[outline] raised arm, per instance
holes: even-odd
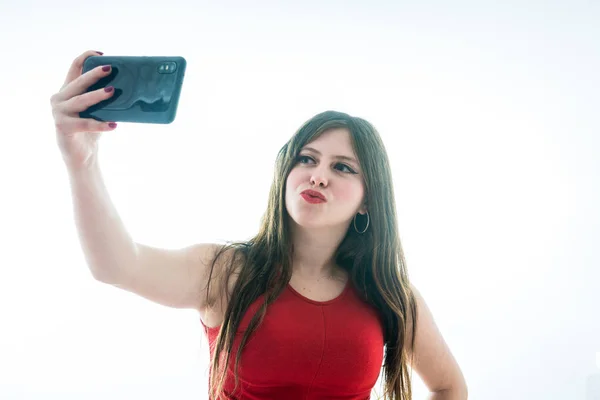
[[[135,242],[126,229],[110,197],[104,182],[98,160],[98,141],[102,132],[115,130],[116,124],[80,118],[78,113],[113,95],[114,89],[100,89],[86,94],[87,88],[110,73],[110,68],[99,67],[82,75],[83,62],[87,57],[99,54],[90,50],[73,61],[64,84],[60,91],[50,97],[55,122],[57,142],[67,169],[70,182],[75,222],[81,247],[91,273],[97,280],[114,285],[166,306],[203,310],[220,285],[210,284],[211,294],[207,292],[211,264],[219,245],[207,243],[172,250],[155,248]]]

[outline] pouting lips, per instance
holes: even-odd
[[[306,201],[309,203],[314,204],[323,203],[327,201],[317,192],[311,191],[308,190],[303,192],[302,191],[301,195],[304,199]]]
[[[301,195],[302,195],[312,199],[319,199],[323,201],[326,201],[325,197],[320,193],[316,191],[310,190],[306,190],[301,193]]]

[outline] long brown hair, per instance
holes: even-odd
[[[288,227],[289,219],[285,204],[285,183],[288,175],[296,163],[301,148],[330,128],[345,128],[349,130],[355,152],[362,169],[366,190],[366,200],[370,221],[366,232],[359,235],[351,225],[335,254],[336,264],[347,270],[352,282],[365,301],[377,308],[384,325],[385,356],[383,365],[385,376],[384,399],[411,400],[412,396],[411,377],[408,372],[408,355],[413,353],[415,335],[407,339],[407,313],[411,313],[413,326],[416,326],[417,314],[414,295],[411,289],[397,225],[397,215],[390,167],[386,150],[378,132],[371,124],[363,119],[334,111],[326,111],[315,116],[304,123],[278,153],[267,209],[263,216],[258,233],[248,241],[232,242],[222,246],[215,256],[211,268],[211,278],[216,260],[226,252],[233,255],[227,264],[221,289],[227,293],[228,302],[223,323],[216,338],[210,370],[209,394],[211,399],[219,399],[222,393],[235,336],[241,321],[248,308],[259,296],[264,294],[264,302],[252,318],[241,340],[235,359],[234,375],[236,389],[239,382],[238,367],[244,345],[262,321],[269,305],[274,302],[290,281],[292,274],[292,244]],[[227,282],[237,265],[239,274],[230,298],[227,289]],[[364,216],[357,214],[357,225],[363,227],[365,223],[358,224]]]

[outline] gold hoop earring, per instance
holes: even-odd
[[[369,226],[370,220],[369,214],[367,210],[366,217],[367,215],[367,222],[366,226],[363,231],[359,231],[357,228],[356,223],[356,217],[360,214],[356,214],[354,218],[354,227],[357,233],[361,234],[365,233]]]

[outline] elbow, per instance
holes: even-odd
[[[95,268],[91,267],[90,270],[92,277],[97,281],[107,284],[115,285],[122,284],[124,279],[124,268],[108,268],[104,267],[100,268]]]
[[[96,281],[107,284],[111,284],[115,282],[115,280],[110,273],[109,275],[105,269],[91,268],[90,267],[90,271],[92,276]]]
[[[459,386],[455,386],[449,389],[438,392],[433,393],[439,393],[440,395],[439,399],[450,400],[468,400],[468,389],[466,385]],[[438,398],[434,397],[436,399]]]
[[[431,392],[429,400],[468,400],[468,388],[466,384],[454,385],[449,388],[444,389]]]
[[[457,389],[457,399],[466,400],[468,399],[468,388],[465,383],[458,391]]]
[[[129,254],[124,257],[115,257],[102,259],[95,263],[89,262],[88,265],[93,278],[98,281],[103,283],[115,285],[122,285],[125,281],[130,279],[134,272],[138,268],[139,260],[137,246],[131,255]]]

